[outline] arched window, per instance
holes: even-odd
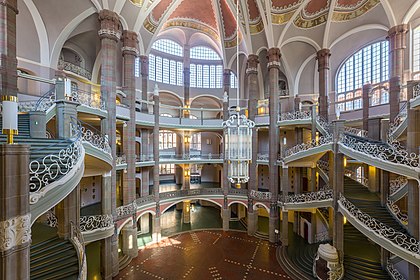
[[[183,84],[183,62],[161,57],[150,53],[149,58],[149,79],[155,81],[173,85],[182,86]]]
[[[198,88],[222,88],[223,70],[222,65],[207,65],[191,63],[190,66],[190,86]]]
[[[176,147],[176,133],[175,133],[171,131],[163,130],[159,132],[159,148],[160,150],[174,148]]]
[[[183,50],[182,46],[175,42],[171,40],[165,39],[160,39],[153,43],[152,48],[153,49],[158,51],[176,56],[182,57],[183,55]]]
[[[356,110],[362,108],[362,87],[364,84],[371,83],[377,86],[383,85],[389,78],[389,54],[388,56],[389,48],[388,41],[382,41],[365,47],[357,52],[346,60],[338,71],[337,80],[337,110],[344,111]],[[378,105],[388,103],[388,94],[384,87],[380,88],[379,93],[373,92],[371,98],[371,105]]]
[[[191,136],[191,149],[201,151],[201,133],[196,133]]]
[[[221,60],[220,56],[213,50],[207,47],[202,46],[199,46],[191,48],[190,53],[190,58],[194,59],[205,60]]]
[[[230,77],[230,87],[233,88],[237,88],[238,84],[237,78],[235,74],[236,73],[231,72]]]

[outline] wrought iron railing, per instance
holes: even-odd
[[[406,280],[406,278],[396,269],[395,268],[392,262],[388,258],[386,269],[389,274],[393,280]]]
[[[127,205],[121,206],[117,208],[116,209],[117,217],[119,218],[131,215],[135,213],[136,213],[137,208],[137,204],[136,201],[133,201],[133,202]]]
[[[408,181],[407,177],[403,176],[398,176],[396,179],[392,180],[389,181],[390,185],[390,193],[391,197],[393,195],[401,189],[407,185]]]
[[[413,88],[413,98],[415,98],[419,96],[420,96],[420,83],[416,84]]]
[[[299,144],[291,148],[286,150],[284,153],[284,157],[288,157],[298,153],[301,152],[309,150],[313,148],[319,147],[326,144],[331,144],[332,142],[332,135],[327,135],[329,136],[323,136],[318,139],[314,139],[306,143]]]
[[[106,230],[111,228],[115,226],[114,225],[113,216],[110,214],[104,214],[106,215],[102,215],[82,216],[80,218],[80,229],[82,233],[93,232],[93,231],[102,230]]]
[[[317,243],[329,241],[331,240],[331,238],[328,230],[324,231],[323,231],[315,234],[315,238],[314,239],[315,243]]]
[[[71,223],[71,232],[70,239],[74,246],[76,247],[78,255],[79,265],[79,271],[78,280],[86,280],[87,278],[87,264],[85,246],[84,240],[80,230],[77,226],[75,226],[73,222],[69,222]]]
[[[353,204],[348,200],[340,193],[339,201],[344,208],[357,220],[365,227],[370,231],[392,243],[402,249],[410,252],[410,253],[418,255],[420,251],[419,252],[420,245],[419,241],[412,237],[396,230],[386,225],[360,210]]]
[[[258,153],[257,156],[257,160],[264,161],[268,161],[269,159],[269,154],[262,154]]]
[[[37,100],[25,101],[20,101],[18,104],[18,110],[19,112],[40,111],[45,112],[55,104],[56,97],[55,92],[55,87],[54,87],[48,91],[44,94]]]
[[[80,123],[77,123],[72,120],[71,126],[72,132],[71,143],[53,154],[49,154],[38,158],[31,161],[29,165],[29,173],[30,179],[29,186],[31,194],[31,204],[37,203],[40,197],[43,195],[42,190],[51,183],[57,180],[61,177],[69,173],[72,169],[81,159],[83,152],[81,127]],[[51,149],[68,141],[64,140],[59,143],[40,148],[43,150]]]
[[[316,118],[316,120],[320,127],[321,127],[325,130],[327,134],[331,134],[332,133],[331,130],[331,124],[326,121],[323,117],[318,115]]]
[[[408,215],[405,213],[403,213],[395,202],[389,198],[388,197],[387,203],[386,205],[388,210],[396,219],[402,226],[407,227],[408,225]]]
[[[106,110],[106,103],[102,95],[98,94],[94,94],[91,92],[85,91],[78,89],[79,90],[72,91],[71,96],[69,97],[72,101],[77,102],[88,107],[95,108],[95,109]]]
[[[344,132],[358,136],[363,137],[367,137],[368,132],[365,130],[352,127],[345,126],[344,128]]]
[[[270,192],[265,192],[261,191],[251,190],[250,193],[250,197],[257,200],[271,200],[272,196],[272,193]]]
[[[398,114],[394,119],[389,125],[388,134],[388,139],[392,141],[395,137],[394,138],[394,134],[406,119],[407,117],[407,101],[401,108]]]
[[[176,197],[196,196],[197,195],[222,195],[224,191],[220,188],[204,188],[202,189],[197,189],[181,190],[173,191],[169,192],[159,193],[159,198],[162,199],[166,199]]]
[[[284,121],[301,120],[310,120],[312,119],[312,115],[311,111],[295,111],[293,112],[289,112],[280,114],[279,117],[279,121]]]
[[[83,68],[70,62],[65,61],[61,59],[60,59],[58,63],[59,68],[62,68],[63,70],[71,72],[87,79],[90,80],[92,79],[92,75],[91,72],[86,69]]]
[[[369,156],[394,163],[404,165],[413,168],[419,168],[419,157],[417,154],[408,152],[399,145],[386,143],[363,141],[355,137],[345,134],[340,135],[340,141],[342,145],[358,152],[369,155]]]
[[[56,228],[58,225],[58,220],[53,211],[50,210],[46,212],[46,223],[49,227]]]
[[[296,204],[320,201],[332,200],[333,198],[333,190],[331,189],[324,189],[326,190],[322,190],[315,192],[310,192],[298,194],[288,195],[285,196],[284,201],[285,204]]]
[[[82,135],[82,140],[87,142],[106,153],[111,154],[111,148],[109,144],[108,137],[96,128],[89,124],[80,120],[79,121],[81,125]]]
[[[121,164],[125,164],[127,163],[126,159],[126,155],[124,154],[122,155],[120,155],[116,157],[116,163],[117,165]]]

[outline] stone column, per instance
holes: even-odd
[[[343,216],[338,210],[338,206],[339,194],[344,192],[344,155],[339,152],[339,145],[338,147],[339,136],[343,130],[345,121],[341,120],[333,121],[333,140],[334,164],[329,166],[334,170],[332,178],[333,196],[333,203],[334,213],[333,217],[334,221],[333,240],[333,246],[339,251],[340,262],[342,262],[344,255],[344,225]]]
[[[288,246],[288,222],[289,216],[288,218],[289,213],[288,210],[283,210],[282,213],[282,218],[281,237],[281,241],[283,246]],[[284,165],[283,164],[282,169],[281,185],[283,193],[283,201],[284,201],[290,190],[289,178],[288,174],[289,170],[288,171],[288,166]],[[270,211],[270,215],[271,217],[271,213]],[[272,242],[271,239],[270,242]]]
[[[255,122],[255,117],[257,114],[258,92],[258,74],[257,70],[259,61],[257,55],[250,54],[248,57],[247,68],[246,72],[247,76],[248,91],[249,101],[249,119]],[[251,162],[249,168],[249,174],[250,178],[248,184],[248,193],[252,190],[258,190],[257,169],[258,138],[257,126],[252,129],[252,157]]]
[[[116,79],[117,57],[117,45],[121,36],[121,28],[118,15],[112,11],[108,10],[100,10],[98,18],[101,27],[98,32],[101,42],[101,59],[102,63],[100,84],[101,82],[101,94],[106,101],[107,117],[106,121],[102,122],[103,126],[102,128],[108,138],[111,149],[111,154],[113,158],[112,165],[116,166]],[[104,279],[110,279],[118,274],[118,236],[116,234],[104,240],[103,255],[102,261],[103,275]],[[110,184],[110,197],[111,212],[115,217],[116,201],[116,168],[111,169]]]
[[[372,91],[372,85],[370,84],[364,84],[362,90],[362,102],[363,124],[362,129],[366,131],[368,130],[369,109],[370,105],[369,96]]]
[[[160,215],[159,190],[160,181],[159,178],[159,136],[160,108],[160,104],[159,91],[157,86],[155,83],[155,87],[153,95],[153,103],[154,101],[153,110],[155,126],[153,128],[153,157],[155,164],[153,167],[153,193],[155,198],[156,206],[156,214],[153,225],[153,241],[159,241],[161,237]]]
[[[134,258],[138,256],[137,235],[137,230],[136,223],[129,222],[131,223],[126,224],[121,231],[122,231],[122,237],[123,241],[122,250],[124,254],[130,257]]]
[[[31,215],[29,205],[29,190],[28,186],[29,178],[29,161],[30,153],[28,145],[14,145],[0,144],[0,203],[1,207],[0,216],[0,236],[3,240],[0,244],[0,279],[4,279],[17,280],[30,278],[30,254],[31,232]],[[1,4],[0,9],[5,9]]]
[[[387,38],[389,41],[389,51],[390,77],[395,77],[399,76],[403,80],[404,62],[404,58],[406,46],[406,35],[409,29],[407,24],[400,24],[389,29]]]
[[[279,109],[279,88],[278,83],[280,67],[280,49],[276,48],[270,48],[268,52],[268,63],[269,85],[269,110],[270,114],[269,137],[269,177],[270,191],[272,194],[272,199],[271,204],[273,207],[270,212],[269,223],[269,238],[270,242],[275,242],[275,231],[278,227],[279,219],[277,204],[278,190],[279,189],[278,185],[279,175],[277,163],[279,148],[279,131],[277,126],[277,122]]]
[[[184,105],[186,108],[190,108],[190,57],[190,46],[185,44],[184,47],[183,68],[185,69],[183,70],[184,78]],[[189,110],[184,110],[184,116],[185,118],[189,118],[190,112]]]
[[[328,120],[328,105],[329,83],[329,61],[331,54],[329,49],[322,49],[317,52],[318,67],[319,77],[319,115]]]
[[[144,101],[148,101],[148,83],[149,67],[149,63],[148,56],[144,55],[140,55],[141,68],[142,88],[142,100]],[[141,108],[141,112],[148,113],[148,107],[147,103],[143,102],[142,103]]]
[[[419,186],[418,181],[409,179],[408,182],[408,230],[411,236],[412,236],[418,240],[420,239],[420,226],[419,207],[420,203],[419,196]],[[410,107],[410,102],[407,105],[407,119],[408,123],[407,128],[407,152],[419,154],[420,142],[420,111]],[[419,270],[415,265],[409,264],[409,279],[420,279]],[[413,96],[413,89],[414,85],[419,82],[409,81],[407,87],[408,89],[407,100],[410,100]]]
[[[379,117],[373,117],[368,120],[368,138],[375,140],[380,141],[381,137],[381,118]],[[378,192],[380,189],[380,169],[377,168],[373,166],[368,166],[368,170],[369,190],[372,192]]]
[[[182,177],[183,175],[182,189],[185,190],[189,190],[190,188],[190,179],[191,181],[190,172],[190,165],[188,164],[183,164],[183,172]]]
[[[389,94],[390,114],[390,121],[393,121],[398,114],[400,109],[400,102],[401,82],[401,77],[399,76],[394,76],[396,77],[391,77],[389,80]]]
[[[228,69],[224,69],[223,76],[223,86],[224,90],[223,105],[223,120],[225,121],[229,119],[229,100],[230,78],[230,70]],[[227,195],[231,184],[227,177],[228,173],[228,164],[226,160],[224,160],[223,166],[222,179],[223,191],[225,198]],[[225,142],[223,142],[223,146],[222,144],[223,149],[223,153],[225,153],[224,149],[225,145]],[[224,141],[225,137],[224,133],[223,136],[223,141]]]
[[[126,157],[127,167],[127,173],[123,173],[123,204],[126,205],[136,199],[136,184],[135,180],[136,172],[136,144],[135,140],[136,136],[136,96],[135,73],[135,60],[139,53],[137,48],[138,44],[137,33],[132,31],[125,30],[122,36],[123,46],[122,50],[123,60],[123,90],[127,97],[126,98],[128,102],[126,102],[130,109],[130,119],[127,123],[127,125],[124,129],[124,153]]]
[[[2,0],[0,3],[0,90],[1,88],[0,95],[5,96],[17,96],[17,70],[16,47],[16,17],[18,13],[17,6],[17,0]]]
[[[150,132],[148,129],[144,129],[142,128],[140,134],[141,132],[141,147],[140,160],[145,160],[149,158],[150,158],[150,141],[149,136],[150,138]],[[141,196],[146,196],[150,194],[149,185],[149,176],[150,167],[142,167],[141,170],[142,177],[141,178]]]

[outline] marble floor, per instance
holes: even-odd
[[[266,280],[273,279],[291,279],[279,266],[276,259],[276,247],[265,241],[249,236],[244,232],[213,230],[200,230],[173,235],[157,244],[149,245],[139,251],[139,256],[132,261],[115,279],[125,280],[144,279],[204,279],[215,280],[226,279],[231,280],[262,279]]]

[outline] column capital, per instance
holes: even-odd
[[[402,24],[391,27],[388,31],[388,37],[386,38],[389,38],[396,35],[401,34],[406,34],[408,32],[409,28],[408,29],[408,24]]]
[[[257,68],[259,63],[258,56],[254,54],[250,54],[248,57],[247,63],[247,67],[246,72],[248,74],[252,73],[253,74],[257,74]]]
[[[133,31],[125,30],[124,30],[122,34],[122,38],[121,38],[123,42],[122,52],[122,56],[129,55],[139,56],[138,45],[139,42],[137,33]]]
[[[98,19],[100,23],[100,28],[98,32],[100,39],[103,39],[107,38],[112,40],[119,41],[121,37],[121,25],[119,19],[118,14],[112,11],[103,9],[99,13]]]
[[[271,47],[268,51],[267,57],[268,61],[268,68],[275,67],[279,68],[280,66],[280,58],[281,56],[280,49],[276,47],[272,48]]]
[[[331,55],[330,50],[328,49],[322,49],[318,51],[317,51],[318,69],[318,71],[325,69],[329,70],[329,59]]]
[[[4,6],[12,10],[17,14],[18,14],[17,1],[18,0],[0,0],[0,6]]]

